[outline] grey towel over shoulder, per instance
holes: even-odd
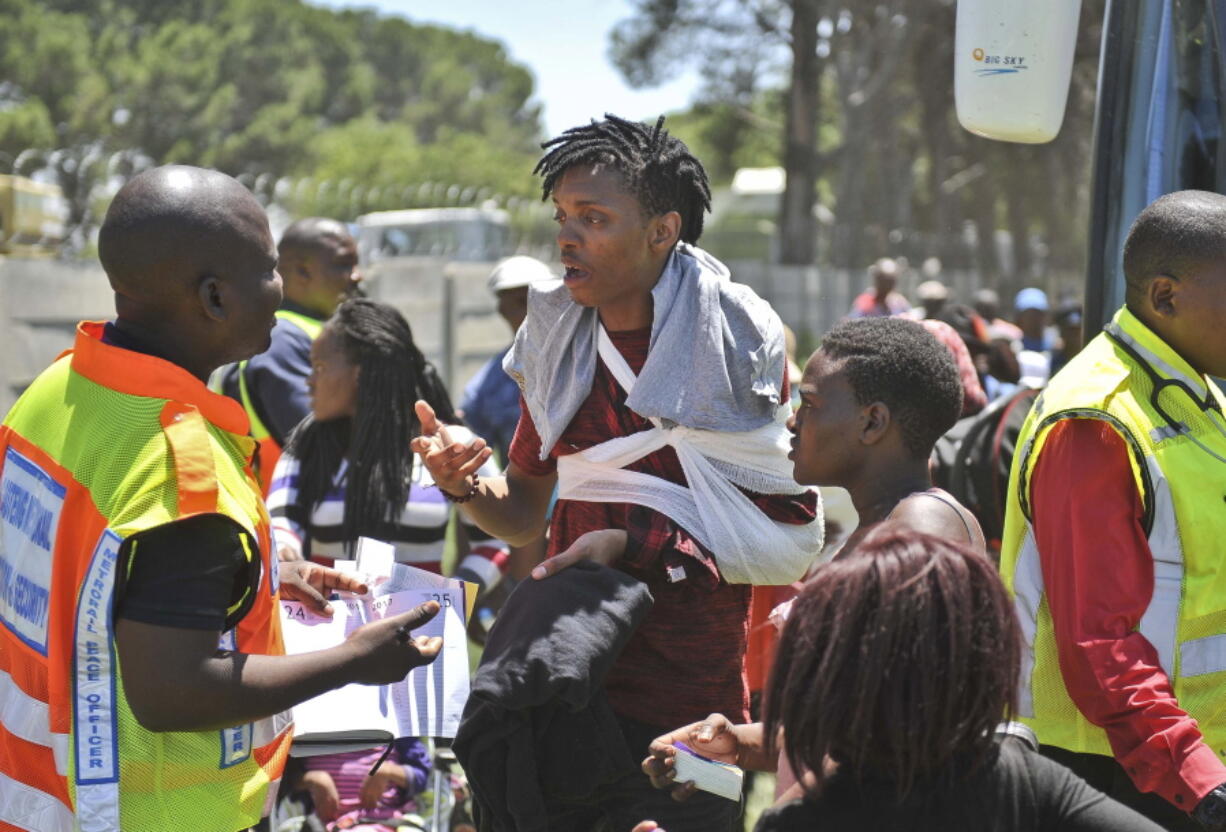
[[[772,422],[780,402],[786,356],[782,324],[774,310],[748,287],[731,282],[728,268],[703,250],[680,242],[672,253],[653,292],[654,312],[649,355],[626,405],[639,415],[693,428],[727,431],[749,431]],[[599,320],[596,309],[576,305],[565,286],[546,291],[530,289],[528,315],[503,363],[504,370],[519,384],[541,442],[541,460],[546,458],[588,394],[595,374]]]
[[[476,819],[481,832],[548,832],[551,808],[585,799],[635,766],[603,689],[604,677],[654,602],[645,584],[617,570],[582,561],[545,580],[522,581],[506,602],[488,639],[453,747],[472,787],[478,810]]]

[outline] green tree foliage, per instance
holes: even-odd
[[[786,57],[775,24],[764,18],[780,13],[781,7],[773,0],[754,5],[743,0],[635,0],[638,14],[618,24],[610,36],[609,57],[631,86],[648,87],[670,80],[680,67],[695,67],[703,81],[691,109],[669,117],[669,130],[682,138],[702,158],[715,182],[728,181],[739,167],[777,164],[785,113],[784,100],[778,90],[786,76]]]
[[[31,146],[53,146],[55,142],[55,130],[49,113],[45,105],[39,99],[28,99],[23,101],[10,103],[5,110],[0,110],[0,153],[7,157],[10,165],[22,151]]]
[[[336,11],[285,0],[0,0],[0,161],[19,159],[22,174],[41,169],[57,178],[73,205],[73,220],[83,233],[95,220],[97,186],[150,164],[185,163],[217,167],[272,195],[277,182],[290,210],[327,205],[344,218],[374,207],[399,207],[397,194],[425,181],[443,181],[508,196],[529,194],[540,131],[539,107],[531,101],[534,80],[526,68],[512,63],[502,45],[470,33],[422,25],[368,11]],[[341,181],[350,182],[348,199],[335,199]],[[310,180],[299,187],[286,180]]]
[[[714,184],[724,184],[730,182],[737,169],[745,167],[765,167],[778,165],[783,117],[781,95],[769,91],[757,95],[747,103],[699,100],[685,111],[668,115],[666,127],[671,133],[684,141],[703,163]]]
[[[739,166],[782,165],[787,169],[789,192],[782,201],[780,253],[785,262],[823,262],[856,269],[882,254],[908,254],[914,261],[935,254],[952,267],[973,267],[1007,285],[1032,278],[1039,269],[1078,272],[1084,258],[1094,93],[1104,0],[1084,1],[1075,68],[1064,129],[1055,142],[1041,146],[1006,145],[972,136],[957,125],[953,97],[954,0],[877,0],[839,4],[826,0],[634,0],[635,14],[616,28],[609,45],[616,65],[631,84],[651,86],[686,66],[696,68],[707,82],[698,104],[669,121],[723,180]],[[813,200],[819,198],[834,216],[834,227],[820,230],[811,216]],[[1012,233],[1012,257],[1002,263],[993,244],[998,228]],[[797,31],[801,18],[814,24]],[[1046,262],[1033,262],[1038,251]]]
[[[373,116],[362,117],[319,133],[303,163],[297,168],[292,197],[286,200],[299,213],[350,217],[362,211],[416,207],[473,204],[496,195],[503,197],[537,196],[539,184],[529,175],[534,159],[520,150],[501,146],[480,135],[442,127],[432,143],[421,143],[397,123],[382,122]]]

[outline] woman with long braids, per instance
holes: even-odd
[[[289,559],[306,558],[326,563],[350,556],[360,535],[393,543],[397,561],[440,572],[446,531],[453,508],[409,448],[409,443],[420,431],[413,404],[418,399],[429,401],[453,435],[466,442],[472,435],[461,425],[439,376],[414,343],[409,323],[392,307],[362,298],[343,302],[311,347],[312,372],[308,380],[312,412],[291,434],[267,499],[281,557]],[[506,546],[468,524],[461,524],[461,544],[475,543],[456,574],[487,589],[497,582],[506,562]],[[491,463],[484,475],[498,474]]]
[[[472,435],[460,425],[443,382],[415,344],[409,324],[394,308],[365,299],[350,299],[340,305],[311,347],[311,414],[294,429],[275,470],[268,503],[281,559],[306,558],[326,563],[350,556],[360,535],[393,543],[397,560],[439,573],[452,508],[410,449],[410,442],[420,431],[413,405],[418,398],[428,401],[454,434],[466,442]],[[382,751],[363,751],[309,758],[299,783],[310,793],[316,814],[326,825],[338,820],[393,818],[427,782],[430,756],[416,739],[402,739],[393,746],[394,754],[372,774],[368,773]],[[456,574],[487,589],[498,580],[507,560],[506,546],[473,527],[461,524],[461,552],[472,541],[478,541]]]

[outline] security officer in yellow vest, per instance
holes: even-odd
[[[235,832],[259,822],[285,762],[291,731],[281,714],[297,703],[347,683],[387,684],[435,658],[442,640],[408,634],[438,613],[437,603],[359,628],[340,647],[285,657],[279,623],[279,599],[299,599],[321,614],[332,615],[324,594],[335,588],[365,591],[355,579],[307,562],[278,563],[271,549],[268,516],[249,467],[254,447],[240,406],[204,385],[214,368],[266,349],[282,292],[275,251],[263,209],[236,180],[215,171],[172,165],[141,173],[118,192],[99,231],[99,257],[116,294],[116,320],[79,326],[75,347],[36,379],[0,425],[0,562],[6,582],[41,602],[14,606],[12,591],[0,599],[0,826],[49,832],[54,830]]]
[[[279,268],[283,281],[284,297],[268,350],[225,370],[221,390],[242,403],[251,423],[253,436],[261,446],[256,470],[266,494],[275,465],[288,434],[311,412],[306,379],[310,372],[310,347],[326,319],[332,315],[341,301],[357,292],[362,278],[355,241],[341,222],[316,217],[297,220],[286,229],[278,245]]]
[[[1021,671],[1020,715],[1036,732],[1045,753],[1073,769],[1095,787],[1172,829],[1226,829],[1226,423],[1223,396],[1212,377],[1226,377],[1226,195],[1185,190],[1159,198],[1138,216],[1125,243],[1126,303],[1100,335],[1055,376],[1034,407],[1018,440],[1009,490],[1001,569],[1014,597],[1026,643]]]

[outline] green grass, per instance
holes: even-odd
[[[745,796],[745,809],[743,829],[747,832],[751,832],[756,824],[760,815],[774,803],[774,796],[776,777],[772,774],[757,771],[754,776],[751,786]]]

